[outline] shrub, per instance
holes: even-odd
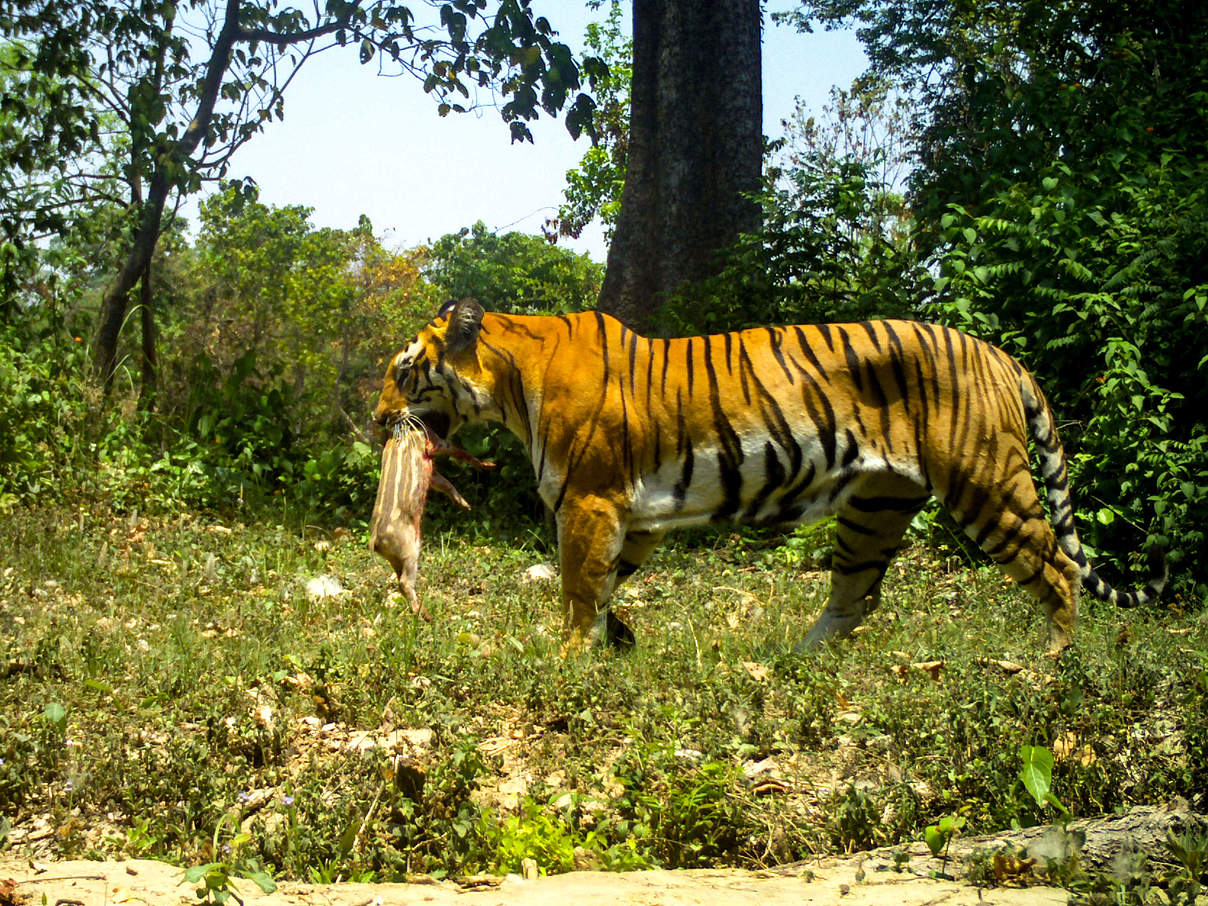
[[[1071,457],[1071,480],[1084,517],[1079,529],[1100,560],[1123,571],[1146,545],[1169,546],[1171,563],[1184,569],[1176,581],[1202,595],[1208,575],[1197,555],[1208,537],[1208,385],[1208,288],[1202,262],[1208,259],[1208,165],[1155,165],[1120,152],[1113,186],[1058,162],[1038,172],[1034,182],[1019,183],[986,199],[976,213],[955,205],[943,219],[945,243],[937,309],[946,321],[1003,345],[1037,374],[1062,422],[1063,440]]]

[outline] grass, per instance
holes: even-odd
[[[455,875],[518,869],[526,857],[550,873],[577,867],[766,865],[855,848],[922,839],[927,826],[959,813],[970,835],[1049,819],[1019,782],[1020,745],[1043,745],[1054,753],[1053,790],[1074,815],[1094,815],[1180,795],[1208,807],[1208,612],[1173,600],[1143,612],[1085,604],[1077,641],[1058,669],[1040,655],[1045,632],[1038,608],[998,572],[919,543],[892,566],[884,604],[855,638],[806,657],[789,653],[825,600],[827,576],[811,564],[825,534],[804,532],[785,540],[732,532],[686,536],[662,550],[617,596],[617,608],[639,635],[636,650],[562,660],[556,583],[525,580],[526,567],[555,558],[534,530],[502,543],[480,536],[473,516],[449,520],[441,502],[428,528],[419,589],[436,622],[418,623],[390,587],[388,568],[367,551],[363,531],[330,530],[282,513],[261,512],[240,522],[191,513],[146,517],[97,507],[48,507],[0,515],[0,628],[0,831],[9,850],[43,857],[138,856],[194,865],[222,860],[238,870],[306,880],[394,879],[418,872]],[[307,596],[306,581],[319,575],[334,576],[347,592],[319,600]]]

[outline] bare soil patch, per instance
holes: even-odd
[[[577,872],[529,880],[514,875],[459,883],[419,881],[409,883],[314,885],[283,882],[273,894],[263,894],[250,881],[240,884],[239,895],[255,906],[408,906],[412,904],[474,906],[593,906],[597,904],[640,904],[646,906],[805,906],[840,902],[857,906],[900,906],[989,904],[1041,906],[1066,903],[1066,891],[1051,887],[980,889],[963,881],[933,879],[908,872],[880,871],[867,860],[851,859],[768,871],[712,870],[657,870],[625,873]],[[39,866],[22,863],[0,863],[0,904],[78,904],[102,906],[126,904],[180,904],[197,902],[190,885],[181,884],[182,870],[157,861],[131,860],[118,862],[69,861]]]
[[[643,906],[792,906],[839,903],[855,906],[984,906],[1043,906],[1068,902],[1068,890],[1038,882],[1038,871],[1057,828],[1039,827],[992,836],[956,840],[944,860],[935,858],[923,844],[800,863],[759,871],[725,869],[655,870],[619,873],[580,871],[546,877],[484,876],[444,882],[421,876],[404,883],[280,884],[274,892],[265,894],[249,881],[239,881],[238,896],[256,906],[406,906],[417,904],[473,906],[593,906],[597,904],[631,904]],[[195,903],[194,886],[184,882],[181,868],[149,860],[36,862],[0,861],[0,906],[25,906],[36,903],[88,906]],[[1121,815],[1075,821],[1059,832],[1063,840],[1076,840],[1076,857],[1084,866],[1103,871],[1126,852],[1158,853],[1169,834],[1205,830],[1208,820],[1177,800],[1160,807],[1140,807]],[[995,866],[999,883],[988,887],[963,877],[977,852],[1000,852],[1002,859],[982,861]]]

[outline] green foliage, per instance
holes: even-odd
[[[828,804],[828,829],[832,844],[841,851],[848,852],[871,848],[879,842],[882,832],[880,826],[882,809],[869,792],[858,788],[853,783],[848,785],[844,791],[833,796]]]
[[[1187,781],[1195,788],[1208,790],[1208,659],[1201,656],[1200,662],[1191,669],[1189,678],[1183,691],[1181,731],[1184,735],[1189,755],[1190,774]]]
[[[943,861],[940,871],[942,876],[946,867],[948,851],[952,840],[960,834],[967,820],[963,816],[952,814],[943,817],[936,824],[927,826],[924,831],[924,840],[933,856],[943,856]]]
[[[961,816],[949,815],[941,819],[937,824],[928,826],[925,830],[925,842],[933,855],[939,856],[942,852],[946,853],[952,839],[958,834],[965,824],[965,820]]]
[[[382,338],[397,336],[399,341],[429,317],[437,295],[419,279],[419,254],[389,251],[381,245],[367,219],[349,231],[312,227],[309,209],[299,206],[276,207],[260,204],[255,191],[231,184],[201,205],[201,231],[182,278],[190,290],[172,312],[163,334],[171,347],[201,352],[196,365],[185,359],[178,368],[186,387],[166,386],[164,408],[173,408],[173,396],[189,397],[199,381],[212,382],[214,376],[203,373],[208,360],[221,378],[264,383],[278,377],[293,387],[290,411],[296,434],[306,425],[326,421],[334,431],[346,427],[340,412],[357,412],[369,390],[377,388],[387,357],[393,353]],[[186,417],[192,419],[194,406],[186,404]]]
[[[79,89],[75,82],[87,63],[81,54],[66,51],[54,60],[36,61],[34,50],[27,42],[5,40],[0,22],[0,163],[0,287],[0,322],[9,322],[17,313],[21,289],[39,269],[38,241],[50,234],[78,229],[98,200],[82,189],[70,162],[97,155],[101,148],[97,122],[76,94]],[[110,186],[115,173],[102,163],[97,183]]]
[[[1069,813],[1052,792],[1051,789],[1054,761],[1052,753],[1047,748],[1040,746],[1024,745],[1019,748],[1023,765],[1020,772],[1020,779],[1038,807],[1052,806],[1068,819]]]
[[[623,21],[625,10],[620,0],[610,0],[605,21],[588,24],[584,42],[586,49],[608,67],[594,85],[595,102],[593,146],[585,152],[578,166],[566,172],[565,203],[559,206],[557,217],[548,226],[560,236],[578,237],[597,216],[603,224],[606,238],[611,239],[620,209],[628,155],[628,140],[633,47],[631,39],[624,36]],[[603,0],[590,0],[589,5],[597,9]]]
[[[729,858],[749,831],[752,818],[736,791],[739,768],[731,761],[703,760],[699,752],[666,746],[665,742],[660,745],[636,748],[614,771],[623,791],[616,804],[619,820],[615,831],[635,837],[642,849],[651,853],[655,862],[673,868],[684,868],[706,866]]]
[[[12,329],[0,332],[0,384],[6,389],[0,396],[0,511],[10,509],[20,501],[36,499],[53,493],[70,453],[71,438],[79,434],[86,413],[72,404],[73,393],[54,364],[54,355],[60,352],[53,341],[38,343],[27,352]],[[83,356],[74,355],[75,364],[82,366]]]
[[[488,820],[486,832],[496,838],[493,869],[499,873],[522,872],[525,859],[533,859],[542,874],[557,874],[573,870],[577,835],[560,817],[553,804],[541,804],[526,796],[517,814],[506,817],[499,824]]]
[[[911,314],[924,274],[902,229],[900,199],[871,176],[871,164],[850,158],[833,160],[811,154],[786,173],[760,199],[765,216],[760,232],[746,235],[722,254],[723,266],[715,277],[696,282],[681,290],[666,311],[671,333],[705,333],[770,323],[801,323]]]
[[[221,832],[224,824],[232,817],[228,814],[219,821],[215,828],[211,848],[214,853],[227,852],[227,858],[191,867],[185,871],[181,883],[198,885],[195,891],[198,900],[204,903],[221,906],[232,899],[242,904],[235,878],[243,878],[253,881],[262,892],[267,894],[275,892],[276,885],[270,874],[258,867],[254,860],[249,865],[242,865],[242,851],[252,839],[248,833],[237,831],[228,842],[222,842]]]
[[[581,311],[593,306],[603,277],[603,268],[588,256],[557,247],[535,236],[514,232],[498,234],[491,231],[480,221],[472,226],[442,237],[430,245],[423,275],[448,298],[476,297],[491,311],[521,314],[543,314]]]

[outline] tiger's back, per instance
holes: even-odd
[[[643,338],[606,315],[592,312],[554,317],[488,315],[471,303],[458,303],[395,359],[408,375],[388,374],[378,416],[401,404],[416,414],[445,405],[454,421],[501,420],[527,445],[542,495],[557,517],[568,625],[574,641],[585,635],[615,586],[640,566],[668,529],[704,521],[800,522],[838,514],[831,599],[806,641],[847,633],[877,604],[883,573],[913,516],[933,494],[996,562],[1047,605],[1051,651],[1069,644],[1080,582],[1123,605],[1149,599],[1160,590],[1160,581],[1137,593],[1118,593],[1101,581],[1086,562],[1073,525],[1064,460],[1048,406],[1031,376],[1005,352],[956,330],[906,321],[759,328],[726,334],[665,340]],[[1051,526],[1037,497],[1028,459],[1028,432],[1036,439],[1054,521]],[[434,386],[406,386],[416,368],[426,370]]]
[[[902,321],[764,328],[711,336],[661,340],[644,339],[611,319],[589,313],[562,319],[568,342],[557,344],[545,370],[537,436],[557,440],[536,445],[538,474],[556,474],[561,482],[549,485],[553,508],[572,486],[588,484],[601,471],[632,495],[632,516],[658,527],[715,519],[790,523],[815,517],[844,500],[850,480],[861,474],[887,470],[930,488],[933,474],[946,489],[945,452],[975,443],[993,448],[1002,432],[1022,436],[1027,428],[1017,386],[1024,370],[1003,352],[954,330]],[[579,341],[586,334],[599,355],[590,361]],[[593,453],[575,455],[593,449],[596,434],[610,440]]]

